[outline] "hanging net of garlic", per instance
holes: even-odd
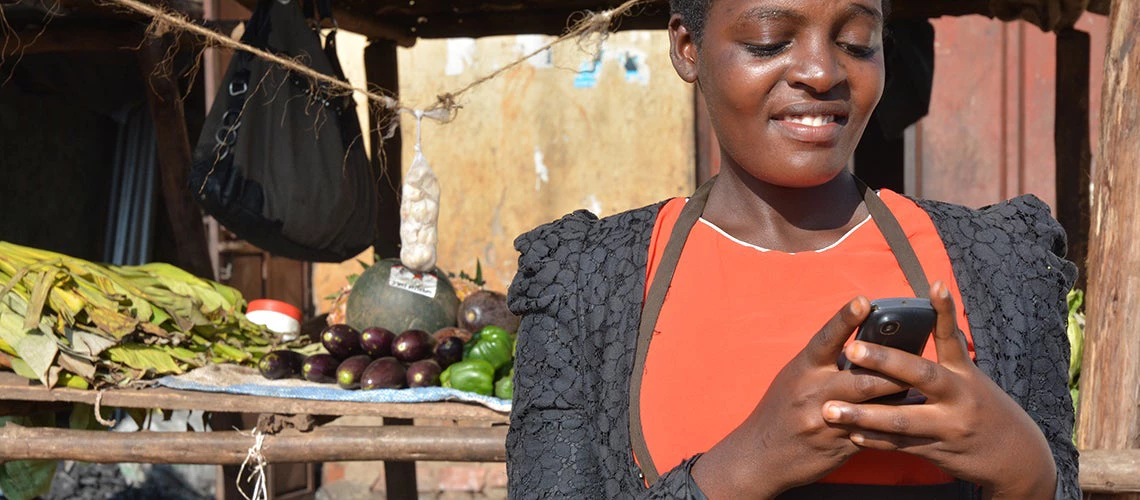
[[[440,203],[440,187],[438,179],[422,153],[420,128],[423,115],[422,111],[416,111],[417,129],[414,159],[405,175],[401,196],[400,213],[401,220],[400,229],[401,242],[400,261],[409,269],[419,272],[429,272],[434,269],[437,257],[436,248],[438,241],[438,231],[437,227]]]

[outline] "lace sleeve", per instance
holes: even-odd
[[[1038,198],[1028,195],[1011,201],[1026,218],[1026,238],[1033,246],[1032,253],[1026,256],[1037,264],[1022,283],[1023,297],[1031,297],[1036,303],[1028,303],[1021,312],[1033,320],[1030,324],[1039,325],[1039,329],[1030,332],[1027,389],[1020,387],[1015,388],[1020,403],[1041,428],[1052,449],[1057,470],[1058,481],[1055,499],[1078,499],[1082,498],[1078,478],[1078,452],[1073,444],[1074,410],[1068,386],[1068,370],[1070,358],[1070,347],[1066,333],[1068,316],[1067,295],[1075,282],[1077,271],[1074,264],[1064,259],[1066,251],[1066,234],[1058,222],[1052,218],[1049,207]]]
[[[569,340],[577,336],[576,299],[573,288],[585,233],[593,219],[588,213],[578,212],[522,235],[514,243],[520,253],[518,271],[508,291],[508,302],[512,311],[523,317],[518,332],[513,401],[510,427],[507,438],[508,493],[511,498],[566,497],[587,498],[597,489],[597,460],[590,445],[593,439],[579,363],[578,344]]]
[[[1066,333],[1067,307],[1066,297],[1076,278],[1076,266],[1064,259],[1066,241],[1063,229],[1051,216],[1049,207],[1035,196],[1026,195],[976,211],[950,204],[921,200],[917,203],[928,211],[938,228],[955,268],[955,276],[962,291],[965,310],[975,341],[978,366],[1012,397],[1037,424],[1048,441],[1056,464],[1058,479],[1056,499],[1077,499],[1081,497],[1078,480],[1078,454],[1072,441],[1074,417],[1068,383],[1069,347]]]
[[[704,498],[689,474],[691,459],[668,473],[650,489],[645,488],[626,465],[627,454],[616,454],[615,450],[628,450],[628,444],[620,444],[625,434],[606,432],[601,426],[615,424],[599,405],[592,382],[606,375],[600,374],[594,344],[583,339],[594,334],[585,331],[579,313],[579,288],[588,286],[578,283],[584,255],[598,252],[599,248],[589,248],[588,235],[598,221],[591,213],[580,211],[520,236],[514,243],[520,253],[518,271],[507,294],[511,311],[523,317],[519,328],[515,367],[515,384],[510,427],[507,438],[508,494],[510,498],[605,498],[614,492],[625,498]]]

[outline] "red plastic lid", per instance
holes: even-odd
[[[295,319],[299,322],[302,318],[302,313],[298,308],[285,302],[271,299],[258,299],[250,302],[247,307],[247,312],[258,311],[271,311],[285,314]]]

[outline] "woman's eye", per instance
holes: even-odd
[[[760,57],[770,57],[780,54],[790,43],[788,42],[779,42],[781,43],[765,44],[745,44],[745,48],[754,55]]]
[[[844,50],[850,54],[858,58],[868,58],[874,55],[878,50],[874,47],[856,44],[844,43],[837,44]]]

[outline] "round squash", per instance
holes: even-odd
[[[381,327],[397,333],[415,329],[433,332],[445,327],[456,325],[456,316],[459,303],[455,290],[446,274],[437,267],[432,273],[417,274],[405,268],[398,259],[385,259],[375,263],[362,273],[354,284],[346,305],[346,319],[348,324],[360,331],[372,327]]]

